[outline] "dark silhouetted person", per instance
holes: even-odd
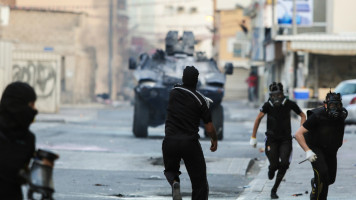
[[[255,102],[257,99],[257,90],[258,78],[255,72],[251,72],[249,76],[246,80],[246,82],[248,85],[248,98],[250,102]]]
[[[306,118],[305,115],[296,103],[287,99],[283,93],[283,84],[274,82],[269,86],[270,96],[267,102],[264,103],[255,121],[252,135],[249,143],[255,148],[257,143],[256,134],[260,123],[265,114],[267,114],[267,126],[265,148],[265,152],[270,164],[269,166],[268,177],[271,181],[273,179],[277,170],[278,170],[274,186],[271,191],[271,199],[278,199],[277,190],[290,164],[290,160],[292,149],[291,120],[290,112],[292,110],[301,117],[301,124],[303,124]]]
[[[35,136],[29,129],[30,124],[32,123],[37,112],[36,108],[35,108],[36,94],[33,88],[26,83],[20,82],[15,82],[8,85],[3,92],[0,104],[0,182],[0,199],[19,200],[23,199],[22,191],[21,189],[22,179],[19,175],[20,170],[27,168],[29,162],[35,151]]]
[[[326,200],[327,198],[329,185],[333,184],[336,180],[337,164],[337,151],[342,146],[344,134],[344,122],[348,114],[346,109],[342,105],[340,93],[333,93],[329,92],[324,102],[324,106],[312,110],[308,110],[307,113],[308,117],[306,121],[297,131],[295,135],[297,141],[306,153],[306,159],[311,162],[314,174],[314,178],[311,179],[312,191],[310,195],[310,200]]]
[[[187,66],[184,70],[182,79],[183,85],[177,85],[171,90],[169,100],[167,111],[167,116],[165,126],[165,137],[163,141],[162,147],[164,163],[165,168],[164,173],[169,183],[172,187],[172,192],[173,200],[181,200],[179,175],[181,174],[180,170],[180,161],[183,159],[192,184],[192,200],[203,200],[208,199],[209,188],[207,179],[205,158],[199,140],[199,132],[200,119],[204,122],[206,131],[211,138],[211,145],[210,150],[213,152],[217,150],[217,137],[215,129],[212,123],[211,112],[209,108],[210,100],[198,92],[196,90],[199,72],[194,66]]]

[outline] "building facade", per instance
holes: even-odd
[[[2,39],[13,41],[14,45],[13,52],[42,53],[55,54],[60,57],[59,69],[59,73],[55,78],[60,80],[62,93],[61,98],[63,102],[71,103],[78,102],[89,102],[93,93],[92,89],[95,84],[90,78],[95,72],[96,62],[93,58],[93,54],[89,46],[86,46],[82,40],[86,26],[86,15],[82,13],[69,12],[65,11],[51,11],[39,9],[30,9],[12,8],[10,12],[10,21],[8,25],[2,28]],[[13,63],[13,68],[15,63]]]
[[[264,87],[260,92],[261,96],[260,101],[265,101],[268,96],[268,90],[267,86],[273,81],[282,82],[285,86],[285,92],[291,99],[295,99],[295,92],[300,88],[309,90],[309,99],[303,99],[304,106],[308,106],[308,102],[318,102],[325,97],[324,91],[328,88],[334,88],[340,81],[354,77],[354,71],[352,67],[355,65],[355,27],[354,22],[348,22],[353,15],[352,12],[345,12],[353,6],[356,2],[346,1],[336,1],[334,0],[322,1],[311,0],[303,2],[296,1],[297,8],[296,23],[300,17],[298,10],[308,8],[308,12],[311,12],[311,18],[312,22],[308,26],[304,26],[288,24],[280,24],[279,20],[277,24],[277,10],[281,1],[263,0],[255,0],[248,11],[252,19],[256,19],[262,16],[270,22],[269,25],[265,23],[253,26],[263,27],[262,35],[258,34],[263,40],[263,61],[259,67],[259,76],[262,80],[259,86]],[[261,12],[256,12],[257,7],[265,9]],[[270,15],[267,13],[275,13]],[[272,20],[272,16],[276,17]]]
[[[166,34],[171,30],[176,30],[183,34],[183,31],[193,31],[196,39],[195,51],[205,51],[208,57],[212,57],[212,25],[213,5],[203,0],[187,1],[153,0],[155,1],[133,0],[128,4],[130,33],[132,40],[131,50],[133,50],[132,55],[137,57],[141,53],[145,52],[152,53],[157,49],[164,49],[165,43],[164,45]]]
[[[78,0],[74,1],[68,0],[57,1],[37,0],[28,1],[26,0],[16,0],[16,7],[21,8],[35,8],[56,11],[62,11],[84,13],[87,17],[84,33],[80,38],[82,46],[86,46],[91,55],[95,60],[95,70],[90,77],[93,77],[95,81],[95,85],[86,85],[93,90],[92,94],[86,97],[91,100],[95,100],[95,95],[102,94],[109,94],[113,100],[119,98],[123,83],[122,73],[126,67],[125,62],[129,58],[123,57],[129,54],[123,49],[127,49],[127,23],[126,0],[106,0],[102,1],[90,0]]]
[[[244,15],[244,7],[247,6],[249,1],[241,1],[237,0],[231,1],[222,0],[220,1],[216,1],[215,12],[215,33],[213,39],[213,49],[215,49],[214,57],[216,58],[221,71],[226,63],[232,63],[234,67],[234,72],[232,76],[226,76],[227,82],[225,86],[225,100],[232,99],[234,100],[239,99],[247,99],[248,89],[246,80],[250,72],[249,58],[250,56],[250,45],[249,32],[251,31],[250,18]]]

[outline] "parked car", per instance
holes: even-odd
[[[166,115],[166,109],[168,104],[169,94],[174,85],[181,82],[184,67],[194,65],[199,71],[199,77],[197,89],[200,93],[213,100],[211,107],[212,117],[212,121],[216,129],[219,141],[223,139],[223,134],[224,110],[221,104],[224,94],[224,87],[226,79],[226,74],[233,74],[233,67],[232,63],[226,63],[224,72],[220,71],[215,60],[211,58],[207,58],[203,52],[198,52],[194,51],[194,47],[195,41],[193,32],[185,31],[182,38],[178,39],[178,31],[169,31],[166,37],[166,47],[165,51],[161,50],[157,50],[152,56],[146,53],[142,53],[139,57],[138,61],[134,58],[130,58],[129,63],[129,69],[134,70],[134,78],[137,84],[134,90],[135,101],[134,105],[133,134],[137,137],[148,137],[148,126],[155,127],[165,123]],[[207,137],[207,133],[204,130],[204,133]]]
[[[348,116],[345,121],[345,124],[356,124],[356,79],[351,79],[353,80],[346,80],[341,82],[336,86],[335,91],[336,93],[340,93],[342,96],[342,100],[343,106],[347,109],[348,113]]]
[[[356,124],[356,104],[348,104],[350,105],[346,106],[346,108],[348,112],[348,116],[345,121],[345,125],[349,125]]]

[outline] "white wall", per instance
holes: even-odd
[[[329,6],[328,4],[328,9],[332,8],[333,14],[330,16],[334,17],[330,20],[330,23],[332,23],[331,28],[331,33],[349,33],[351,32],[356,33],[356,19],[355,21],[356,15],[355,9],[356,7],[356,1],[354,0],[329,0],[328,3],[332,4]]]
[[[10,82],[10,71],[7,69],[11,67],[12,58],[11,60],[13,46],[11,42],[4,41],[0,41],[0,97],[1,99],[1,95],[7,84],[8,83]]]

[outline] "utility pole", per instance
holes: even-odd
[[[112,71],[113,53],[113,0],[108,0],[110,1],[109,6],[109,18],[108,37],[108,75],[108,93],[110,97],[111,100],[112,98]]]
[[[293,14],[292,23],[292,27],[293,35],[296,35],[297,34],[297,30],[296,15],[296,0],[293,0]]]
[[[264,10],[265,0],[259,0],[259,4],[258,11],[259,12],[258,17],[258,27],[259,31],[258,40],[258,49],[259,47],[258,54],[258,60],[261,61],[264,59],[264,49],[263,42],[265,38],[264,29]]]
[[[217,62],[218,64],[217,48],[218,50],[217,35],[218,37],[217,32],[218,31],[217,24],[217,0],[213,0],[213,40],[212,38],[213,51],[212,56]]]
[[[290,97],[293,93],[292,89],[293,90],[295,86],[296,76],[295,70],[297,65],[296,66],[297,61],[296,63],[297,56],[296,58],[296,53],[292,51],[289,52],[289,53],[291,57],[291,71],[293,71],[293,76],[294,77],[290,78],[288,86],[289,95]],[[297,31],[296,14],[296,0],[293,0],[293,8],[292,25],[292,35],[297,35]]]
[[[276,34],[275,19],[275,0],[272,0],[272,20],[271,33],[271,37],[274,41]]]

